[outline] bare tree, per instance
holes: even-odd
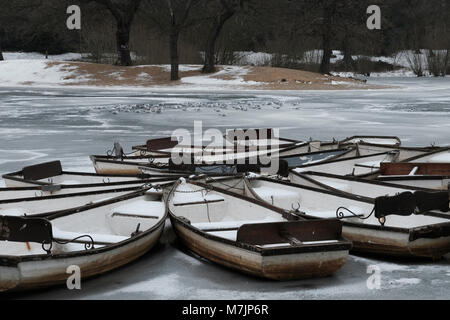
[[[4,59],[2,51],[2,41],[4,37],[5,33],[4,29],[0,26],[0,61],[3,61]]]
[[[118,56],[117,65],[126,66],[131,66],[132,62],[130,50],[130,37],[131,27],[136,13],[142,0],[85,0],[85,2],[96,2],[106,7],[116,20],[117,26],[116,37]]]
[[[202,72],[205,73],[211,73],[215,72],[215,51],[216,43],[226,22],[232,18],[237,12],[242,7],[246,0],[220,0],[220,8],[218,14],[214,18],[214,22],[212,26],[206,43],[205,52],[205,59],[204,66]]]
[[[323,14],[322,19],[323,17],[322,44],[323,54],[320,68],[320,72],[324,74],[329,74],[331,69],[332,47],[332,41],[334,37],[335,33],[334,24],[334,19],[336,15],[337,4],[337,0],[322,0],[323,9],[322,7]]]
[[[170,18],[170,31],[169,40],[170,48],[171,70],[171,80],[174,81],[179,80],[179,52],[178,43],[181,31],[185,28],[190,12],[193,6],[201,0],[166,0],[167,5],[169,10]]]

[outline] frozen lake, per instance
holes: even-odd
[[[438,144],[450,144],[450,79],[378,78],[370,81],[376,84],[388,84],[402,88],[378,91],[264,92],[202,92],[162,91],[156,92],[129,89],[115,90],[68,88],[0,88],[0,170],[2,174],[20,169],[24,166],[46,161],[61,159],[66,170],[92,170],[88,155],[103,154],[112,147],[113,142],[117,140],[129,151],[132,145],[144,143],[147,139],[170,135],[174,129],[192,128],[195,120],[203,120],[203,127],[222,129],[240,127],[271,127],[280,129],[281,136],[298,139],[321,139],[342,138],[356,134],[373,135],[395,135],[401,137],[406,146]],[[66,298],[89,299],[95,298],[136,299],[375,299],[419,299],[450,298],[450,263],[446,260],[435,263],[419,261],[387,261],[351,256],[346,266],[331,278],[281,283],[258,280],[214,265],[181,252],[173,242],[173,235],[168,228],[164,241],[157,249],[133,264],[93,280],[82,282],[82,291],[74,292],[62,288],[18,296],[22,298]],[[367,267],[376,264],[381,272],[381,290],[369,290],[366,284],[368,278]]]

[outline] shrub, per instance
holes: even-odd
[[[450,51],[448,50],[428,50],[427,56],[427,60],[429,71],[434,77],[444,76],[448,74],[450,61]]]
[[[411,52],[407,53],[406,58],[409,65],[411,69],[414,73],[416,75],[419,77],[423,77],[425,74],[424,75],[425,63],[424,58],[421,52],[419,51],[414,51],[416,52]]]

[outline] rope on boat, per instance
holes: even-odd
[[[121,151],[121,157],[126,157],[132,155],[136,153],[136,151],[133,151],[129,153],[124,153],[122,148],[119,150],[117,148],[115,143],[112,150],[107,150],[107,152],[106,153],[108,157],[114,157],[112,156],[118,152],[118,151]],[[118,146],[120,146],[119,144]]]
[[[85,250],[91,250],[95,249],[94,244],[95,243],[93,238],[89,235],[83,235],[68,241],[60,241],[56,239],[51,240],[54,241],[49,243],[43,242],[42,244],[42,248],[47,254],[51,254],[51,251],[53,247],[53,242],[57,243],[58,244],[65,245],[71,243],[73,243],[78,240],[84,238],[88,238],[89,240],[90,241],[84,244]],[[46,245],[47,246],[49,247],[47,249]]]
[[[232,189],[242,191],[246,188],[237,188],[237,186],[243,181],[239,180],[238,181],[235,185],[231,186],[227,184],[215,179],[211,177],[208,177],[208,179],[213,181],[214,182],[224,186],[227,187],[227,191]]]
[[[336,215],[339,220],[345,219],[350,217],[345,217],[343,210],[348,212],[353,215],[353,216],[362,220],[367,220],[371,217],[372,217],[375,212],[375,205],[374,207],[370,214],[366,217],[365,217],[362,215],[360,215],[345,207],[339,207],[336,211]],[[378,219],[378,220],[382,226],[384,226],[386,222],[386,218],[385,217]]]
[[[197,193],[200,192],[207,191],[208,194],[209,190],[210,189],[202,188],[204,189],[192,190],[174,190],[174,193],[189,194]],[[202,195],[203,197],[203,194]]]

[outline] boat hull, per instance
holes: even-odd
[[[417,257],[424,258],[439,259],[450,252],[450,236],[433,239],[418,239],[414,241],[410,241],[408,233],[401,233],[389,231],[377,230],[376,231],[347,225],[344,222],[343,231],[343,236],[353,242],[353,252],[402,257]]]
[[[184,226],[175,219],[171,219],[177,236],[188,249],[209,260],[229,268],[255,276],[272,280],[284,281],[328,276],[334,273],[345,265],[349,250],[341,250],[329,252],[314,252],[271,256],[237,247],[230,244],[206,238]]]

